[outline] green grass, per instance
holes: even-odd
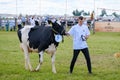
[[[50,55],[45,53],[44,56],[44,61],[39,72],[31,72],[24,69],[24,56],[22,51],[20,50],[19,45],[19,41],[16,32],[10,32],[0,31],[0,80],[120,80],[120,59],[116,60],[113,55],[117,52],[120,52],[120,33],[106,32],[97,32],[95,35],[91,34],[91,35],[87,42],[88,42],[90,53],[91,58],[92,62],[92,67],[93,73],[92,75],[88,74],[88,73],[84,57],[82,53],[79,54],[77,61],[75,65],[73,74],[72,75],[68,74],[70,62],[72,57],[72,38],[70,37],[65,37],[64,43],[60,43],[59,47],[57,48],[56,61],[56,66],[57,74],[53,74],[51,70],[51,60]],[[31,62],[34,68],[37,66],[38,62],[38,54],[34,53],[32,54],[30,54],[31,60]]]

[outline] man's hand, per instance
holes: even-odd
[[[65,32],[66,37],[67,36],[69,36],[71,35],[67,32]]]

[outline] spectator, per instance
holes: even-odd
[[[9,21],[8,18],[5,26],[6,26],[6,31],[9,31]]]
[[[22,19],[22,25],[24,26],[26,21],[25,17],[22,16],[21,21]]]
[[[15,20],[12,19],[12,17],[9,21],[10,32],[11,31],[12,31],[15,25]]]
[[[0,15],[0,28],[2,25],[2,19]]]

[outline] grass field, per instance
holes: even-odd
[[[53,74],[51,70],[51,60],[50,55],[49,55],[45,53],[44,56],[44,61],[39,72],[31,72],[24,69],[24,56],[22,51],[20,50],[19,45],[19,41],[16,32],[10,32],[0,31],[0,80],[120,80],[120,59],[116,60],[113,55],[117,52],[120,52],[120,33],[104,32],[97,32],[95,35],[91,34],[91,35],[87,42],[88,42],[90,53],[91,58],[92,62],[92,66],[93,74],[88,74],[88,73],[84,57],[82,53],[80,53],[74,68],[74,71],[72,75],[68,74],[70,62],[72,57],[72,38],[70,37],[65,37],[64,43],[60,43],[60,44],[57,50],[56,59],[56,66],[57,74]],[[31,59],[31,62],[34,68],[37,66],[38,62],[38,54],[35,53],[34,55],[34,53],[30,55]]]

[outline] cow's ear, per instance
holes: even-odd
[[[39,26],[39,22],[37,21],[35,21],[35,25],[38,26]]]
[[[57,21],[57,24],[61,25],[60,21]]]
[[[48,24],[52,24],[52,21],[51,20],[47,20]]]
[[[50,20],[53,22],[51,23],[55,23],[56,20],[54,19]]]

